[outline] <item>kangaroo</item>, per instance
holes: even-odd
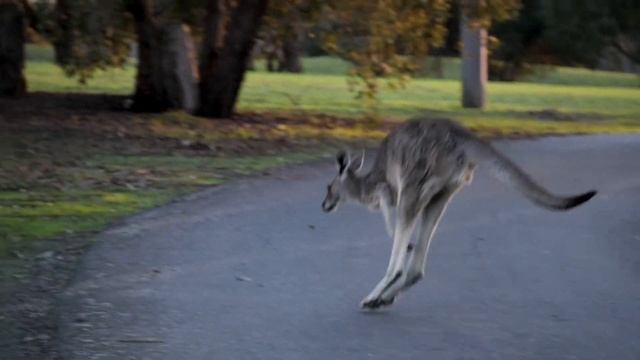
[[[437,226],[452,197],[464,186],[471,183],[476,165],[481,164],[487,165],[493,175],[499,180],[514,187],[535,204],[551,210],[569,210],[587,201],[595,195],[597,191],[589,191],[579,195],[565,197],[552,194],[536,182],[515,164],[489,144],[454,122],[446,120],[412,119],[388,135],[382,142],[370,172],[362,173],[364,151],[359,159],[343,151],[339,152],[336,157],[338,173],[328,186],[322,209],[326,212],[334,211],[342,201],[352,200],[382,212],[387,231],[394,240],[386,273],[370,293],[361,301],[361,307],[373,309],[393,304],[398,294],[415,284],[423,277],[428,249]],[[420,228],[415,245],[409,244],[415,228]],[[395,222],[391,217],[395,211]]]

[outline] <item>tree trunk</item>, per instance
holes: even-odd
[[[225,7],[225,0],[208,0],[207,7],[207,12],[205,18],[205,23],[203,27],[203,36],[202,47],[200,55],[200,94],[201,100],[204,93],[203,87],[205,80],[214,76],[216,66],[219,60],[221,50],[224,44],[225,30],[225,17],[227,11]]]
[[[197,98],[197,90],[196,86],[197,70],[195,63],[195,51],[188,27],[174,22],[163,23],[153,16],[153,10],[149,1],[136,0],[130,9],[135,18],[138,43],[138,60],[135,91],[133,99],[133,111],[162,111],[173,108],[181,108],[189,110],[195,109]]]
[[[68,0],[57,0],[55,6],[55,25],[57,34],[54,36],[52,41],[54,49],[56,63],[63,66],[69,63],[73,56],[72,52],[74,36],[73,35],[72,20],[71,5]]]
[[[227,118],[232,115],[240,88],[246,71],[247,60],[250,55],[261,20],[265,12],[268,0],[238,0],[228,19],[228,23],[224,27],[225,11],[222,4],[224,0],[209,0],[201,62],[200,93],[199,115],[216,118]]]
[[[278,71],[282,72],[301,73],[303,69],[301,58],[300,43],[300,36],[298,31],[295,26],[292,26],[283,40],[282,49],[282,55],[278,67]]]
[[[462,85],[463,89],[462,98],[462,105],[466,108],[483,108],[486,103],[486,86],[488,74],[488,60],[486,44],[487,42],[487,33],[486,29],[470,26],[463,17],[462,22],[462,40],[463,44],[462,55]]]
[[[276,62],[279,62],[278,58],[277,53],[273,52],[271,52],[267,54],[266,59],[266,70],[269,72],[275,72],[277,68],[276,66]]]
[[[134,16],[136,23],[136,29],[138,48],[138,60],[134,96],[133,98],[134,102],[133,109],[140,111],[161,111],[171,107],[163,93],[161,75],[162,59],[159,51],[162,39],[158,26],[149,15],[148,10],[143,8],[142,12]]]
[[[275,31],[271,30],[266,32],[264,39],[260,44],[260,51],[265,57],[266,70],[269,72],[275,72],[277,69],[277,64],[280,63],[282,55],[282,48],[279,44],[280,42],[277,35]]]
[[[24,53],[25,31],[24,13],[20,4],[15,1],[0,1],[0,96],[19,96],[26,93],[26,83],[23,72],[24,68]]]

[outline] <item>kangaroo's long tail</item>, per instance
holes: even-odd
[[[501,153],[488,143],[468,133],[465,145],[467,152],[472,158],[480,163],[488,166],[492,174],[499,180],[514,187],[534,203],[542,207],[553,210],[568,210],[584,203],[596,195],[597,191],[593,190],[574,196],[560,196],[553,194],[537,183],[528,175],[507,157]]]

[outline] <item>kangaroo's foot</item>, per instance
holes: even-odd
[[[395,297],[394,297],[390,299],[384,299],[378,298],[362,302],[361,305],[362,308],[371,309],[376,309],[392,305],[395,301]]]
[[[421,268],[416,267],[411,261],[409,267],[403,271],[402,275],[398,281],[392,284],[383,291],[379,298],[382,303],[390,302],[392,303],[399,293],[405,291],[414,285],[422,279],[424,275],[424,273]]]
[[[369,308],[373,309],[377,308],[381,306],[387,306],[392,304],[395,299],[390,297],[388,298],[382,298],[382,294],[388,289],[393,286],[399,283],[403,283],[403,272],[398,270],[393,277],[385,276],[378,284],[370,294],[362,300],[361,305],[362,308]]]

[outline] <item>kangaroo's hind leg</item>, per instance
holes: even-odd
[[[439,223],[448,205],[453,197],[460,188],[457,186],[447,186],[442,191],[435,195],[431,202],[423,209],[421,216],[421,226],[416,245],[413,251],[405,269],[406,277],[404,284],[400,290],[404,290],[410,287],[422,279],[424,273],[429,247]]]
[[[381,296],[383,303],[392,303],[396,295],[400,292],[418,282],[423,276],[426,257],[430,243],[438,223],[450,200],[457,190],[457,188],[447,186],[435,194],[420,213],[420,218],[421,224],[416,245],[410,253],[404,267],[401,280],[386,289]]]
[[[392,250],[387,270],[384,276],[367,297],[362,301],[361,306],[368,308],[376,308],[384,305],[388,305],[392,302],[384,302],[380,296],[387,289],[397,283],[402,282],[403,270],[405,266],[407,249],[420,211],[420,205],[417,194],[418,190],[403,191],[396,212],[397,219],[394,230],[394,238]]]

